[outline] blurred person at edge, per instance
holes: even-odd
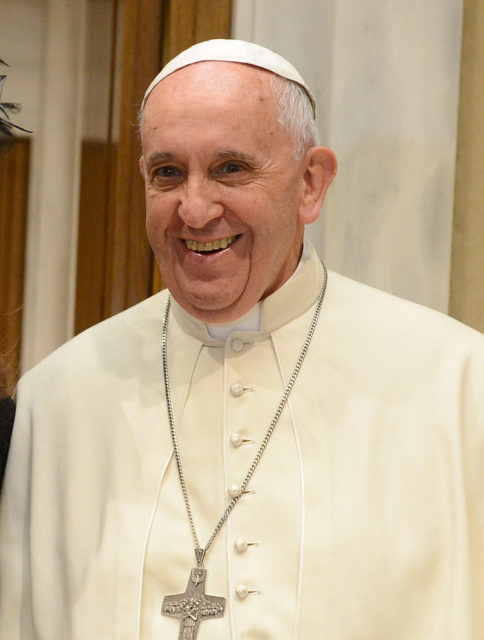
[[[9,386],[10,372],[5,362],[0,357],[0,490],[2,485],[11,436],[15,412],[15,405],[13,400],[9,395]],[[19,104],[0,102],[0,157],[4,156],[15,142],[15,138],[11,131],[15,129],[26,131],[14,124],[10,120],[9,112],[20,110]],[[0,100],[1,98],[3,84],[7,78],[3,73],[0,77]],[[0,66],[7,66],[5,62],[0,59]],[[0,336],[0,344],[2,344],[2,336]]]
[[[10,640],[268,640],[484,640],[484,337],[448,317],[355,282],[326,269],[304,236],[304,226],[317,218],[337,166],[333,152],[318,144],[311,91],[293,66],[272,51],[241,41],[210,41],[183,52],[162,70],[146,93],[141,115],[141,172],[145,181],[148,237],[168,289],[77,336],[28,373],[19,384],[17,414],[1,513],[0,637]]]
[[[1,489],[8,452],[11,436],[15,413],[15,405],[12,398],[9,396],[7,386],[7,367],[0,359],[0,489]]]

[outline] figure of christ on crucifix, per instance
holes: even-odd
[[[180,629],[178,640],[195,640],[197,636],[198,631],[201,621],[206,619],[224,617],[225,598],[207,595],[206,596],[205,591],[206,569],[199,567],[192,569],[185,593],[166,596],[163,601],[161,611],[163,615],[175,617],[181,619]]]

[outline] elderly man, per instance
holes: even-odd
[[[19,387],[18,419],[7,474],[1,521],[2,555],[0,637],[10,640],[169,640],[263,640],[476,640],[484,638],[484,487],[483,337],[446,317],[330,273],[303,239],[304,225],[316,219],[336,169],[334,153],[317,145],[311,94],[296,70],[274,53],[250,43],[215,41],[195,46],[172,61],[153,82],[143,102],[141,170],[146,186],[148,236],[169,291],[158,295],[76,337],[25,376]]]

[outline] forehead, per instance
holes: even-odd
[[[293,155],[294,141],[292,134],[279,123],[278,100],[272,88],[272,72],[249,65],[238,63],[214,62],[198,62],[183,68],[164,78],[153,90],[146,102],[141,131],[143,154],[146,158],[163,152],[192,157],[207,157],[229,149],[257,158],[258,164],[264,164],[275,159]]]
[[[205,61],[189,65],[164,78],[154,89],[148,98],[145,108],[144,120],[148,120],[152,117],[165,117],[171,112],[178,112],[180,115],[188,111],[199,110],[201,114],[206,111],[219,109],[228,113],[250,113],[250,117],[263,118],[268,115],[277,120],[277,105],[271,84],[271,72],[249,65],[231,62]]]

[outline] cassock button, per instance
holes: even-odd
[[[242,395],[244,390],[242,385],[239,383],[235,383],[230,386],[230,392],[233,396],[238,397]]]
[[[231,485],[228,491],[230,497],[233,498],[239,496],[241,492],[241,489],[239,485],[238,484],[235,484]]]
[[[243,442],[243,438],[242,437],[239,433],[232,433],[230,437],[230,442],[233,447],[237,448],[241,446]]]
[[[235,589],[235,593],[238,598],[242,600],[247,598],[249,594],[249,590],[247,586],[243,584],[238,584]]]
[[[230,344],[231,348],[234,352],[239,353],[244,349],[244,341],[239,338],[235,338],[233,339],[232,339]]]
[[[248,544],[247,540],[240,538],[239,538],[234,541],[234,546],[237,552],[242,553],[248,550]]]

